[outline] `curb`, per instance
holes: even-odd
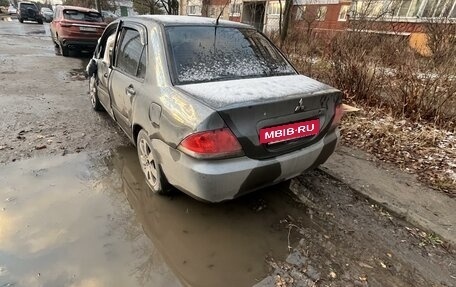
[[[433,233],[437,235],[452,246],[456,246],[456,200],[449,197],[435,190],[422,186],[413,176],[394,170],[388,170],[377,166],[366,159],[370,156],[359,151],[350,149],[346,147],[341,147],[338,151],[331,156],[326,163],[319,167],[320,170],[332,178],[347,185],[357,193],[387,210],[391,213],[428,233]]]

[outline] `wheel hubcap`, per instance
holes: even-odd
[[[141,139],[139,143],[139,157],[141,166],[144,173],[146,177],[146,180],[155,188],[158,182],[158,173],[156,165],[151,148],[145,139]]]

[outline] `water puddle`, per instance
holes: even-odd
[[[50,158],[36,158],[0,167],[0,286],[100,286],[251,286],[265,277],[268,271],[265,261],[265,257],[285,258],[288,253],[288,244],[297,244],[280,222],[290,216],[297,218],[306,214],[290,197],[284,194],[288,189],[284,186],[278,186],[224,204],[203,204],[177,191],[171,198],[150,194],[146,188],[133,147],[119,149],[107,155],[96,155],[82,154]],[[301,222],[310,222],[305,218],[301,218]]]

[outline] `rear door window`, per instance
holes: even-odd
[[[136,30],[128,28],[123,28],[121,36],[121,40],[118,49],[118,54],[117,58],[116,67],[120,70],[132,76],[137,77],[143,77],[144,73],[145,58],[142,59],[143,50],[145,50],[143,45],[141,41],[140,33]]]
[[[85,12],[76,10],[68,9],[63,11],[63,15],[65,19],[70,20],[84,21],[91,22],[103,22],[103,19],[100,13],[94,12]]]

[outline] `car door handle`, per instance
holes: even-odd
[[[103,75],[106,79],[108,77],[108,73],[104,73]]]
[[[134,89],[133,85],[129,85],[126,89],[126,92],[127,96],[132,96],[136,94],[135,90]]]

